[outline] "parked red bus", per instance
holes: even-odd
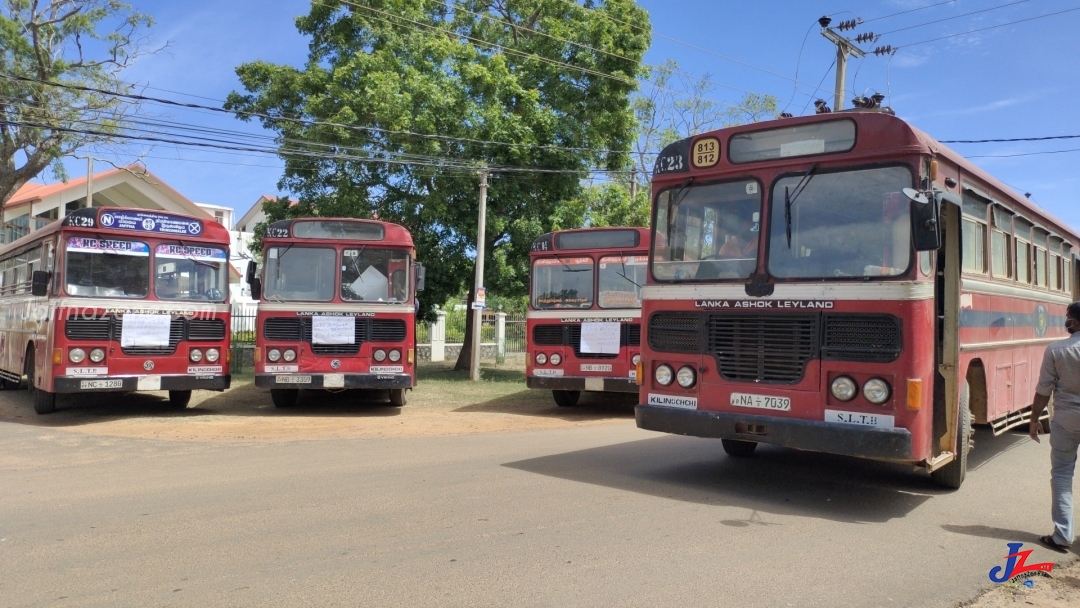
[[[38,415],[55,411],[57,393],[123,392],[168,390],[171,406],[186,408],[193,389],[222,390],[229,388],[229,232],[217,223],[188,216],[130,209],[83,208],[0,249],[0,373],[4,388],[19,388],[25,380]]]
[[[400,407],[406,404],[406,392],[416,385],[415,352],[415,293],[423,290],[424,268],[416,262],[412,237],[404,227],[390,223],[355,219],[315,218],[278,221],[269,225],[263,240],[263,265],[259,273],[253,261],[247,269],[254,299],[258,299],[255,386],[269,388],[276,407],[291,407],[296,401],[299,389],[388,389],[391,403]]]
[[[527,387],[551,391],[558,406],[567,407],[576,405],[582,391],[637,393],[635,377],[640,343],[641,289],[644,285],[649,242],[646,228],[596,228],[562,231],[541,235],[532,245],[530,304],[527,316]]]
[[[670,145],[659,155],[654,171],[653,246],[642,308],[648,322],[637,425],[646,429],[720,439],[729,455],[750,456],[758,442],[919,465],[943,486],[958,487],[964,479],[973,423],[989,425],[997,433],[1027,422],[1044,346],[1065,336],[1063,311],[1075,297],[1078,233],[964,158],[885,110],[861,109],[740,126],[702,134]]]

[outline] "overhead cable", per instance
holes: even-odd
[[[899,49],[938,41],[988,30],[1045,18],[1075,11],[1080,11],[1080,6],[1075,8],[1067,9],[1038,16],[1009,22],[963,32],[948,35],[912,43],[899,45]]]
[[[1013,2],[962,14],[938,19],[933,21],[887,31],[876,35],[875,40],[880,37],[898,32],[922,27],[974,15],[1028,2],[1031,0],[1018,0]]]

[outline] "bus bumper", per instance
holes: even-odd
[[[269,374],[263,373],[255,375],[255,385],[262,388],[283,389],[393,389],[413,388],[412,376],[405,374],[377,374],[355,373],[329,374]]]
[[[674,408],[639,404],[634,408],[638,428],[668,433],[710,438],[732,439],[773,444],[797,449],[892,461],[912,461],[911,435],[907,429],[866,427],[824,422]]]
[[[622,377],[613,378],[609,377],[553,377],[527,376],[527,387],[532,389],[577,391],[617,392],[626,393],[639,393],[639,387],[634,379]]]
[[[181,375],[102,377],[87,378],[83,377],[59,376],[54,379],[54,393],[127,392],[161,390],[179,391],[188,390],[206,390],[223,391],[231,386],[231,374],[201,376]]]

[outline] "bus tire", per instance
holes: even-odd
[[[389,389],[389,399],[392,406],[397,407],[404,407],[407,403],[407,394],[406,396],[407,389]]]
[[[56,397],[55,393],[50,392],[36,388],[35,383],[35,352],[32,346],[27,351],[24,366],[27,379],[27,389],[31,396],[35,413],[39,415],[45,415],[55,412],[56,408]]]
[[[559,407],[573,407],[577,405],[580,397],[580,391],[553,390],[552,392],[554,400]]]
[[[299,391],[298,389],[271,389],[270,391],[272,400],[276,408],[286,408],[294,406],[297,400]]]
[[[724,450],[728,456],[736,458],[743,458],[752,456],[758,444],[756,442],[740,440],[722,439],[721,442]]]
[[[971,441],[972,425],[970,407],[970,385],[966,380],[960,396],[958,428],[954,459],[942,467],[931,472],[931,476],[934,482],[943,487],[954,489],[959,489],[963,482],[966,475],[968,455]]]
[[[169,390],[169,406],[178,410],[186,409],[191,399],[192,391],[190,390]]]

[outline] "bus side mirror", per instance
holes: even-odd
[[[424,290],[426,274],[426,270],[423,265],[417,264],[415,268],[415,292],[421,292]]]
[[[923,193],[906,187],[904,194],[911,202],[911,225],[914,247],[916,251],[935,251],[941,247],[941,232],[939,218],[940,200],[939,196],[946,193],[935,193],[932,198]]]
[[[257,301],[261,299],[261,294],[262,290],[261,279],[255,276],[249,283],[250,289],[250,294],[252,299]]]
[[[51,273],[47,271],[35,270],[32,275],[31,294],[34,296],[46,296],[48,291],[48,286],[51,279]]]
[[[245,277],[246,282],[251,285],[256,276],[257,272],[257,262],[254,260],[249,260],[246,270]]]

